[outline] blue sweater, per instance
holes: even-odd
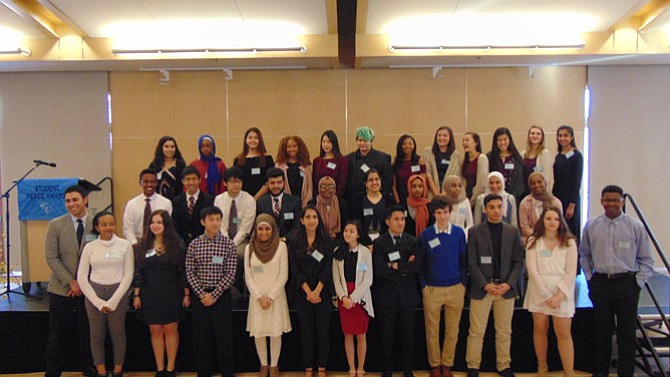
[[[451,234],[443,233],[436,235],[435,226],[430,226],[423,231],[420,236],[420,241],[421,249],[424,255],[424,264],[423,273],[419,278],[421,287],[430,286],[444,287],[451,286],[461,283],[465,285],[467,276],[466,271],[467,266],[466,261],[466,239],[463,229],[452,224],[451,227]],[[435,239],[439,240],[439,245],[432,247],[430,243],[435,244]]]

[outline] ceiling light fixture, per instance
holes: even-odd
[[[582,49],[585,45],[583,42],[578,44],[552,45],[465,45],[461,46],[455,45],[425,46],[404,46],[392,45],[389,47],[389,51],[394,52],[400,51],[433,50],[437,51],[446,50],[480,50],[503,49],[571,49],[569,48]]]
[[[219,48],[179,49],[112,49],[112,52],[117,55],[128,54],[181,54],[185,53],[190,54],[227,53],[250,53],[252,54],[268,52],[296,52],[305,53],[307,52],[307,48],[303,46],[297,46],[295,47],[269,47],[257,48],[253,47],[245,48]]]
[[[0,50],[0,55],[22,55],[26,57],[30,57],[32,53],[30,49],[26,49],[19,47],[19,48],[11,50]]]

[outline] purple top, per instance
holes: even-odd
[[[346,156],[337,156],[331,159],[325,159],[324,157],[318,156],[313,161],[313,176],[314,198],[318,195],[318,181],[325,176],[328,176],[334,179],[336,183],[336,195],[342,198],[346,190],[348,170],[348,162]]]
[[[478,159],[471,161],[466,156],[463,161],[465,168],[463,171],[463,177],[466,181],[466,197],[468,198],[472,197],[472,192],[477,180],[477,175]]]
[[[395,184],[397,193],[399,198],[401,202],[405,202],[408,196],[407,183],[410,176],[416,174],[426,174],[426,168],[425,164],[420,164],[411,160],[407,160],[402,162],[399,169],[395,173]]]

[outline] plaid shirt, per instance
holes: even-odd
[[[211,293],[212,297],[216,300],[231,286],[235,279],[237,264],[236,247],[233,241],[224,235],[219,231],[214,238],[209,238],[204,234],[193,240],[189,245],[186,257],[186,274],[187,280],[192,289],[200,299],[207,293]]]

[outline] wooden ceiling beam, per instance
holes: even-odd
[[[70,35],[74,34],[81,37],[87,36],[83,31],[62,12],[47,0],[0,0],[0,3],[30,24],[37,28],[42,34],[48,38],[59,38],[65,35]]]

